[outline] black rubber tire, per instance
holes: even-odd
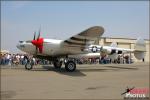
[[[69,61],[65,63],[65,68],[68,72],[72,72],[75,71],[76,67],[76,63],[73,61]]]
[[[53,62],[53,64],[56,69],[60,69],[62,65],[62,62],[60,61],[57,61]]]
[[[29,63],[28,63],[26,64],[25,65],[25,69],[30,70],[33,68],[33,64]]]

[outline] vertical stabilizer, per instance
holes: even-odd
[[[144,39],[138,38],[135,44],[134,50],[135,48],[134,55],[135,57],[140,60],[144,58],[146,50],[146,45]]]
[[[117,47],[118,46],[116,42],[112,42],[110,46],[113,47]]]

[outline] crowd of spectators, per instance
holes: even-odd
[[[0,57],[0,65],[11,65],[9,66],[20,65],[18,64],[23,65],[25,65],[28,61],[32,60],[35,65],[38,64],[49,64],[49,61],[47,60],[39,59],[35,58],[31,55],[27,54],[13,54],[8,53],[4,54],[1,54]]]
[[[128,55],[123,56],[125,55],[117,55],[119,56],[115,59],[112,59],[107,55],[104,56],[92,58],[81,58],[77,60],[77,63],[80,64],[108,64],[112,63],[117,64],[128,64],[133,63],[133,62],[132,58]]]
[[[39,59],[35,58],[31,55],[27,54],[13,54],[8,53],[1,55],[0,56],[0,65],[9,65],[11,66],[20,64],[21,65],[25,65],[30,59],[30,61],[32,60],[34,65],[40,64],[43,65],[47,64],[51,64],[51,62],[47,60],[43,59]],[[118,55],[117,59],[112,59],[114,60],[110,59],[107,55],[105,56],[93,58],[85,58],[75,59],[78,65],[79,64],[108,64],[110,63],[121,64],[128,63],[126,64],[132,63],[133,63],[133,62],[129,55],[124,56],[122,55]]]

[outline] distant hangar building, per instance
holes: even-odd
[[[100,45],[111,46],[109,45],[113,42],[115,42],[119,45],[117,46],[121,48],[134,49],[134,46],[136,42],[136,39],[122,38],[113,38],[105,37],[101,37],[100,41],[99,42]],[[144,61],[147,62],[149,62],[150,58],[150,57],[149,54],[150,56],[149,50],[150,52],[149,48],[150,50],[150,45],[149,47],[150,43],[150,40],[145,40],[146,45],[146,49]],[[138,60],[135,58],[133,53],[128,53],[129,57],[130,55],[131,57],[132,58],[134,62],[142,62],[142,60]]]

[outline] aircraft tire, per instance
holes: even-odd
[[[75,71],[76,67],[76,66],[75,62],[71,61],[69,61],[65,63],[65,68],[68,72],[72,72]]]
[[[26,63],[25,65],[25,69],[30,70],[33,68],[33,64],[29,63]]]

